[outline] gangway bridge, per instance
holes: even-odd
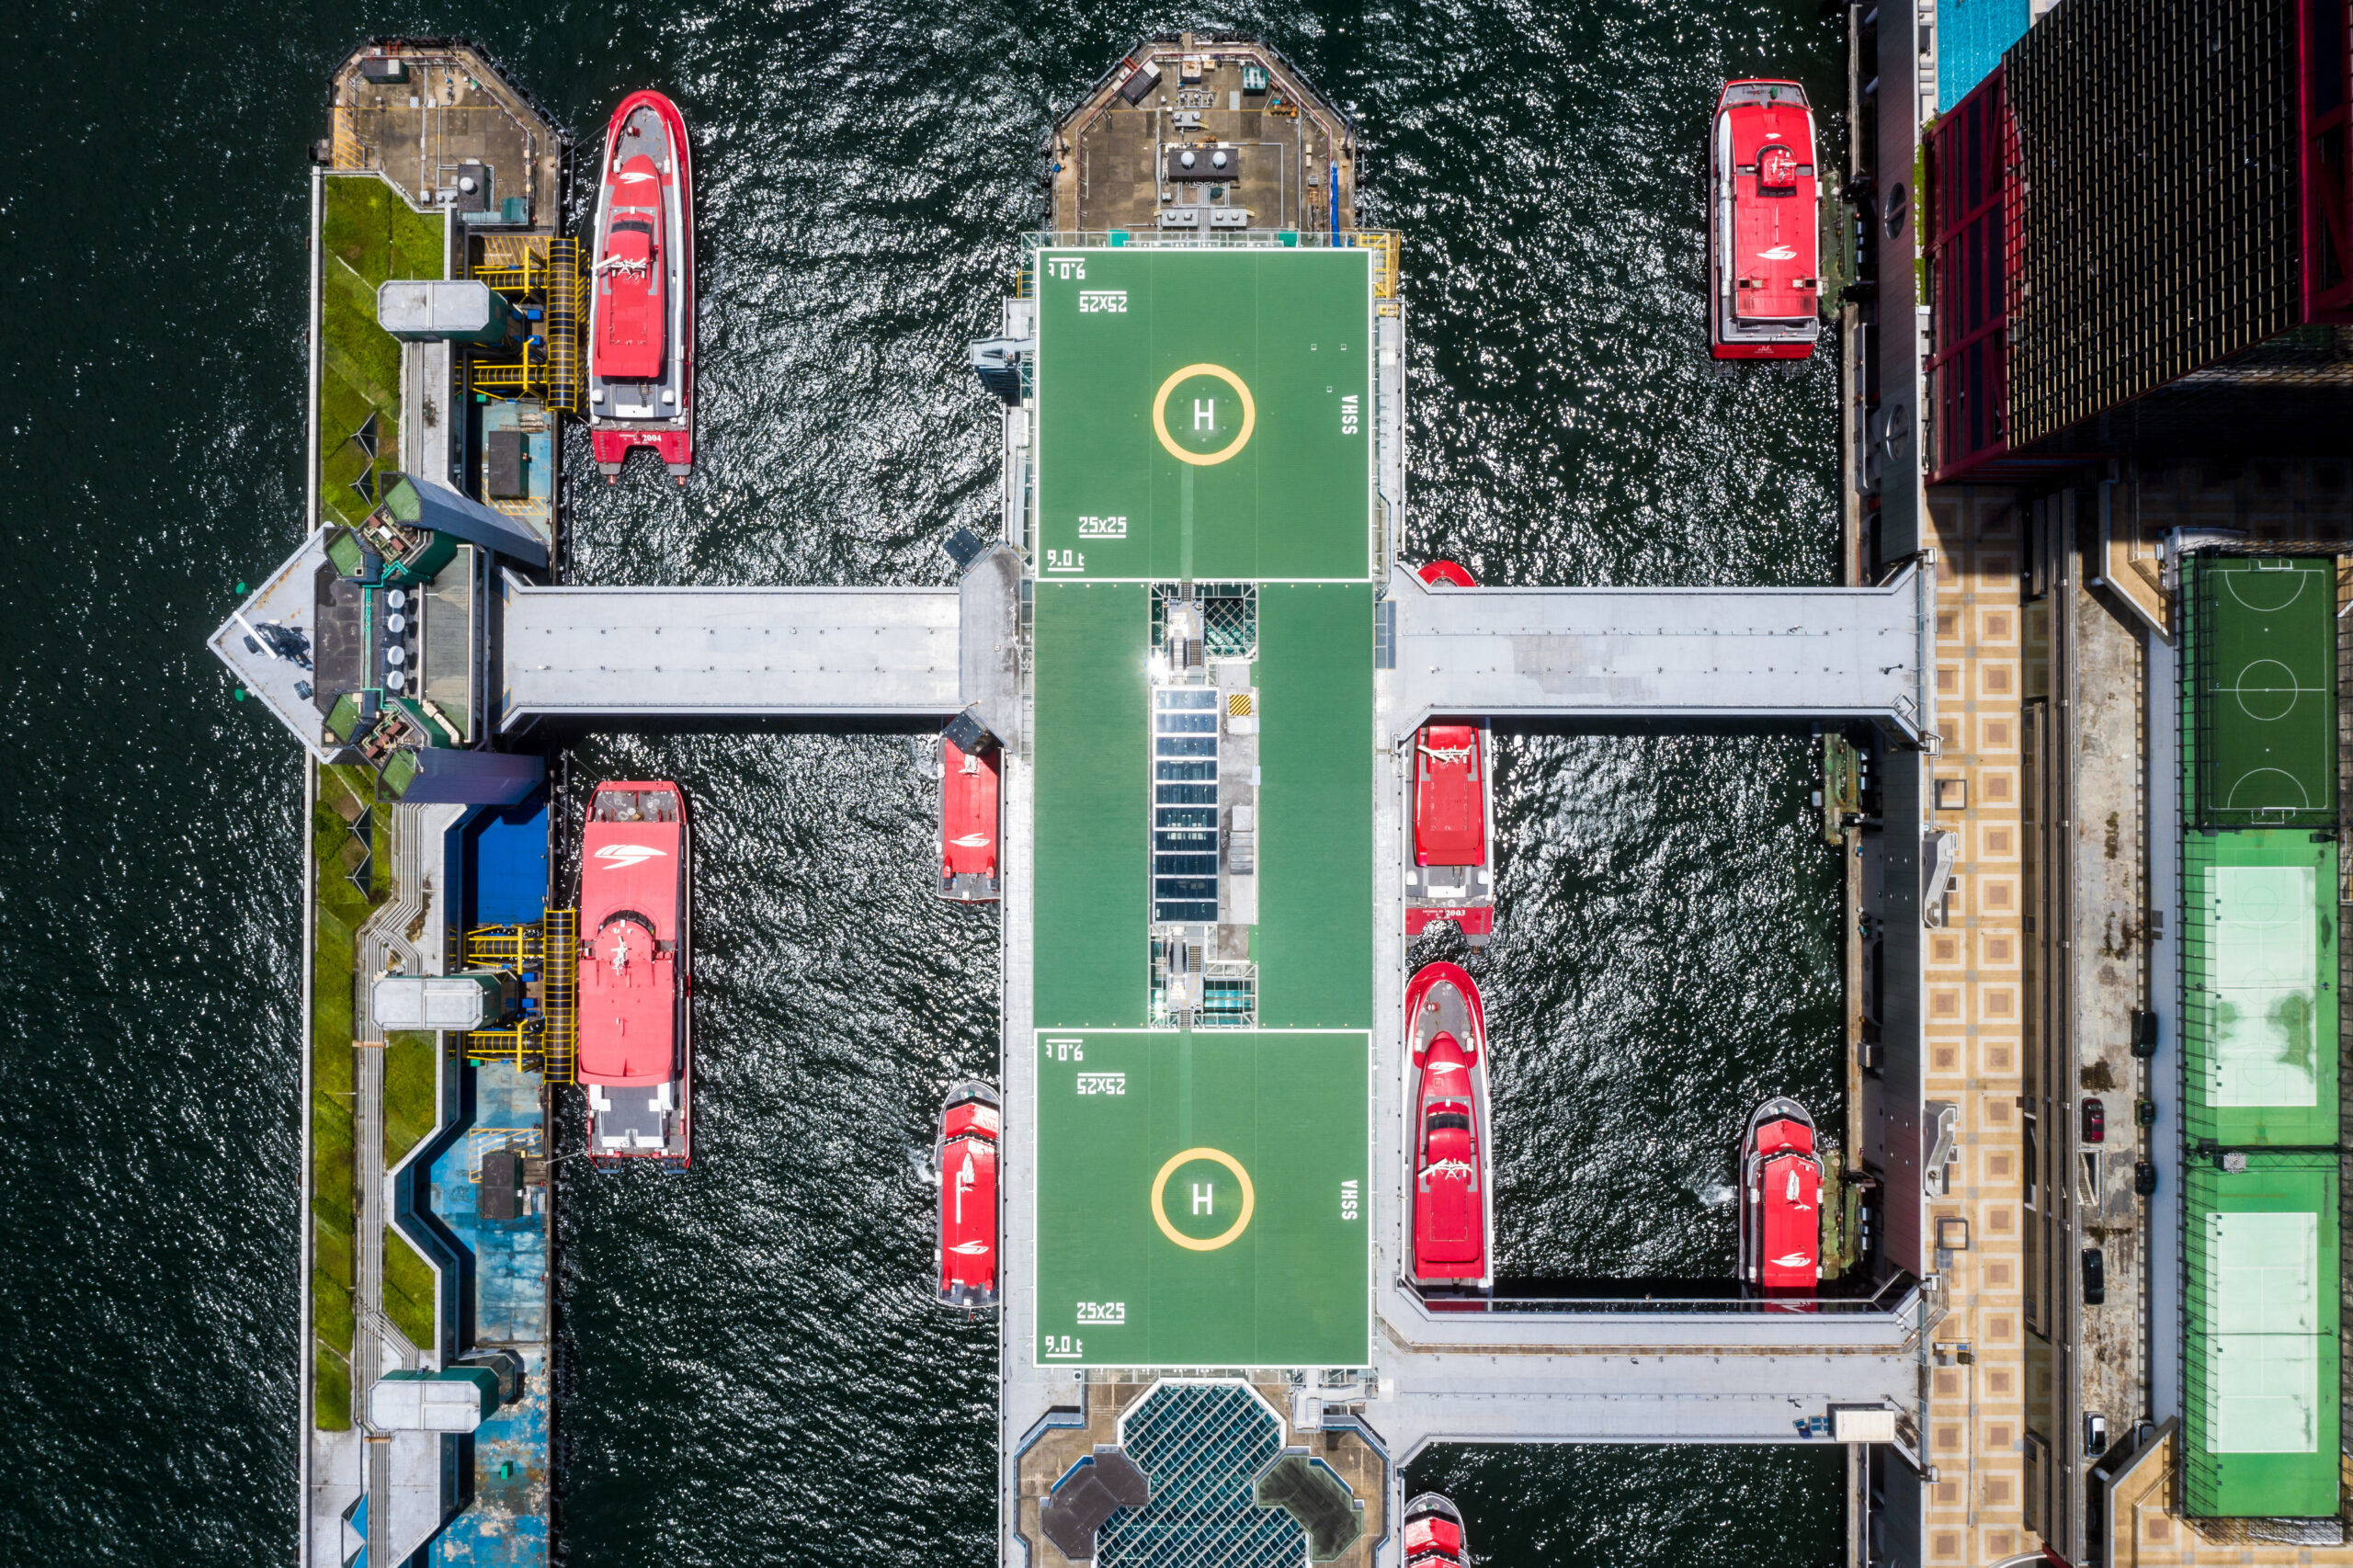
[[[1393,570],[1376,625],[1376,662],[1387,674],[1383,714],[1392,740],[1402,741],[1435,714],[1564,722],[1771,723],[1874,720],[1902,740],[1918,740],[1926,705],[1921,687],[1930,576],[1908,565],[1881,585],[1864,588],[1736,588],[1429,587],[1410,571]],[[665,727],[761,719],[910,720],[945,717],[978,701],[989,705],[998,735],[1011,734],[1019,583],[1017,557],[1000,550],[973,563],[961,587],[543,587],[505,575],[499,667],[500,728],[513,733],[536,721]]]

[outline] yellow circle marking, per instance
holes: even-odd
[[[1229,1154],[1211,1147],[1196,1147],[1173,1155],[1160,1169],[1152,1188],[1152,1213],[1163,1234],[1180,1247],[1199,1252],[1215,1251],[1231,1244],[1248,1226],[1255,1209],[1255,1192],[1250,1177],[1243,1166]],[[1208,1160],[1222,1165],[1239,1181],[1244,1197],[1240,1215],[1228,1229],[1214,1237],[1196,1239],[1179,1233],[1167,1220],[1162,1202],[1169,1177],[1182,1165],[1197,1160]]]
[[[1216,465],[1232,458],[1248,442],[1255,429],[1255,404],[1251,392],[1239,377],[1219,365],[1198,363],[1180,369],[1165,379],[1155,398],[1153,414],[1155,431],[1164,448],[1180,461],[1199,466]],[[1226,446],[1212,452],[1196,453],[1184,449],[1173,438],[1166,426],[1165,417],[1166,404],[1173,391],[1182,381],[1197,376],[1215,377],[1232,387],[1242,402],[1243,420],[1239,433]]]

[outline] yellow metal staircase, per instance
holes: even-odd
[[[538,1069],[547,1083],[573,1082],[576,1054],[577,911],[551,908],[540,923],[479,927],[465,933],[461,961],[468,970],[502,970],[538,976],[538,1017],[516,1028],[470,1032],[463,1037],[463,1049],[471,1061],[510,1061],[519,1069]]]
[[[512,354],[478,356],[472,366],[471,383],[474,390],[505,396],[537,398],[551,408],[579,414],[585,403],[585,358],[581,338],[586,312],[586,281],[580,267],[577,241],[540,235],[484,236],[483,258],[472,274],[518,305],[540,309],[537,345],[527,343]]]

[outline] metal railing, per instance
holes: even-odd
[[[1352,247],[1374,251],[1374,290],[1376,299],[1387,301],[1397,297],[1401,241],[1401,234],[1397,231],[1358,229],[1346,233],[1345,242]]]
[[[1358,247],[1385,250],[1389,260],[1393,292],[1394,262],[1400,237],[1395,231],[1360,230],[1254,229],[1217,231],[1166,231],[1135,228],[1092,231],[1031,231],[1022,234],[1023,254],[1017,283],[1017,298],[1034,298],[1034,254],[1044,249],[1106,248],[1267,249]]]

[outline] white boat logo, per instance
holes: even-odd
[[[960,1256],[969,1256],[985,1255],[990,1249],[989,1244],[983,1241],[972,1241],[949,1247],[949,1251]]]
[[[622,173],[619,177],[621,183],[636,183],[654,180],[658,177],[651,173],[640,170],[632,170]]]
[[[1772,1266],[1779,1267],[1802,1267],[1812,1260],[1804,1254],[1794,1252],[1771,1260]]]
[[[1783,244],[1759,253],[1761,259],[1775,261],[1787,261],[1794,259],[1796,254],[1792,246]]]
[[[649,846],[623,844],[604,846],[595,852],[594,858],[604,863],[608,869],[626,869],[637,866],[651,858],[663,858],[665,852]]]
[[[992,842],[990,835],[979,833],[972,833],[949,841],[956,846],[967,848],[977,848],[985,846]]]

